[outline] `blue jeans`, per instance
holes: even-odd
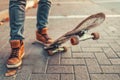
[[[24,30],[24,26],[25,14],[26,0],[10,0],[9,7],[10,24],[10,40],[23,40],[24,38],[23,34]],[[36,26],[38,30],[39,29],[45,28],[48,23],[48,18],[49,12],[51,5],[51,4],[50,0],[40,0],[38,4],[37,18],[37,22]]]

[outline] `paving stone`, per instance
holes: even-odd
[[[69,46],[67,51],[68,52],[66,52],[62,54],[62,58],[71,58],[72,57],[71,52],[71,48]]]
[[[120,76],[119,78],[118,74],[90,74],[91,78],[91,80],[120,80]]]
[[[44,51],[42,47],[40,44],[36,44],[31,46],[33,46],[33,49],[31,50],[31,54],[29,55],[27,59],[28,59],[28,63],[30,63],[31,64],[33,62],[32,66],[33,66],[33,70],[32,73],[45,73],[46,72],[47,64],[48,63],[48,56],[44,55],[45,54]],[[30,61],[33,60],[32,62],[29,62],[29,59]],[[32,59],[30,60],[30,59]],[[26,63],[27,63],[27,62]]]
[[[88,41],[84,41],[79,43],[80,48],[85,47],[90,47],[90,43]],[[82,52],[82,49],[81,50]]]
[[[0,59],[6,60],[10,54],[11,50],[10,45],[9,47],[8,41],[4,44],[4,43],[0,41],[0,43],[3,43],[0,45],[5,44],[0,48]],[[4,61],[3,60],[3,62],[4,62]]]
[[[117,43],[118,44],[120,45],[120,40],[115,40]],[[117,36],[119,35],[118,33]]]
[[[60,80],[60,75],[58,74],[47,74],[48,77],[47,80]]]
[[[91,47],[95,48],[94,47],[98,48],[103,47],[108,47],[110,46],[106,43],[87,43],[89,44],[84,45],[86,44],[80,44],[81,47],[90,47],[93,48]]]
[[[6,61],[2,58],[0,58],[0,64],[4,64],[5,62]]]
[[[82,48],[82,51],[85,52],[102,52],[102,49],[100,48]]]
[[[32,66],[27,65],[29,66],[25,66],[23,65],[21,70],[19,70],[17,75],[16,76],[16,80],[29,80],[30,77],[32,73]]]
[[[23,65],[20,70],[18,70],[17,74],[13,76],[7,77],[4,76],[4,75],[6,71],[7,70],[2,70],[2,77],[1,75],[2,79],[0,79],[1,80],[28,80],[32,72],[32,70],[31,66],[25,66]],[[5,67],[4,69],[6,69]]]
[[[15,80],[16,76],[12,76],[10,77],[4,77],[0,80]]]
[[[31,46],[33,47],[29,53],[26,53],[30,55],[27,56],[27,59],[31,59],[36,60],[36,61],[41,59],[44,60],[45,58],[44,54],[43,56],[44,51],[43,50],[39,44],[36,44],[36,46],[34,45]]]
[[[113,50],[116,51],[120,51],[120,47],[119,44],[115,43],[109,43]]]
[[[75,74],[61,74],[61,80],[75,80],[74,75]]]
[[[110,48],[103,48],[104,51],[108,58],[117,58],[118,57],[114,51]]]
[[[61,62],[62,65],[85,65],[85,63],[84,59],[62,59]]]
[[[98,43],[93,45],[92,43],[90,47],[108,47],[110,46],[106,43]]]
[[[1,77],[0,75],[0,80],[4,80],[2,75]]]
[[[0,41],[0,45],[3,45],[1,46],[0,46],[0,50],[4,49],[5,47],[9,47],[10,49],[9,40],[8,42],[9,38],[7,41],[6,37],[6,36],[0,39],[3,39],[1,40]],[[7,37],[8,37],[8,36],[7,35]]]
[[[102,72],[99,65],[98,64],[97,60],[95,59],[86,59],[87,66],[89,71],[89,73],[101,73]]]
[[[33,59],[31,59],[27,57],[23,60],[23,65],[34,65],[35,64]]]
[[[120,38],[116,36],[108,36],[110,37],[105,36],[104,39],[111,40],[115,40]]]
[[[52,64],[56,65],[54,64],[60,64],[60,60],[61,56],[60,54],[56,55],[55,55],[51,57],[48,59],[48,64],[50,65],[54,65]]]
[[[120,52],[115,53],[117,54],[120,59]]]
[[[97,43],[102,43],[100,44],[107,43],[114,43],[116,41],[112,40],[108,40],[102,39],[97,41],[99,42]]]
[[[112,64],[116,64],[120,65],[120,59],[119,58],[117,59],[110,59],[110,60]]]
[[[103,73],[120,73],[120,66],[116,66],[112,65],[113,66],[101,66]]]
[[[34,65],[35,64],[35,60],[40,58],[40,54],[38,52],[36,55],[35,51],[34,49],[33,51],[34,47],[33,45],[30,45],[30,42],[28,47],[28,42],[25,49],[25,55],[23,61],[23,65]],[[35,54],[34,55],[34,53],[35,53]]]
[[[74,45],[76,46],[72,46],[72,53],[75,52],[81,52],[82,51],[79,45]]]
[[[99,64],[111,64],[109,60],[104,53],[95,53],[95,55],[97,58]]]
[[[58,74],[32,74],[30,78],[30,80],[60,80],[60,75]]]
[[[83,53],[73,53],[73,58],[95,58],[94,54],[89,52],[88,54],[87,52],[85,53],[81,52]]]
[[[0,80],[8,80],[8,78],[5,78],[4,75],[6,71],[7,68],[6,68],[4,64],[0,64]],[[12,79],[12,78],[11,77],[11,79]]]
[[[32,54],[33,53],[31,53],[34,48],[34,45],[32,44],[33,42],[33,40],[29,40],[29,37],[28,39],[24,41],[25,51],[25,56],[23,57],[28,58],[28,56]]]
[[[42,61],[37,61],[35,65],[34,64],[32,73],[46,73],[47,65],[46,61],[45,63]]]
[[[89,76],[86,66],[75,66],[75,74],[76,80],[89,80]]]
[[[47,73],[73,73],[74,71],[73,70],[73,66],[48,66]]]

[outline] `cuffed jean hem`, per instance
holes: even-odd
[[[11,40],[23,40],[25,39],[15,38],[13,39],[8,39]]]
[[[10,22],[10,40],[17,40],[15,39],[20,40],[24,39],[23,33],[24,31],[24,26],[25,16],[25,12],[26,0],[10,0],[9,6],[9,10]]]
[[[26,38],[22,37],[14,37],[12,38],[8,39],[10,40],[24,40]]]
[[[38,4],[37,18],[37,25],[36,26],[38,30],[42,29],[46,27],[47,27],[48,23],[48,18],[49,12],[51,5],[51,1],[49,0],[40,0]]]
[[[37,28],[37,30],[43,30],[41,29],[48,27],[46,26],[42,27],[44,26]]]

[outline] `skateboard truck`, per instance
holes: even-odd
[[[68,49],[64,46],[60,47],[62,46],[55,44],[57,45],[53,45],[49,47],[44,47],[44,49],[49,53],[47,54],[51,56],[57,53],[60,53],[68,51],[66,50]]]
[[[95,32],[95,33],[90,34],[92,35],[88,34],[84,34],[84,36],[80,38],[79,37],[79,41],[84,41],[90,39],[96,40],[99,39],[100,35],[99,37],[99,33]]]
[[[90,39],[96,40],[99,39],[100,35],[99,37],[99,33],[95,32],[93,34],[92,32],[90,36],[90,34],[86,34],[86,32],[83,32],[82,36],[81,34],[79,35],[78,33],[78,36],[75,36],[70,39],[70,41],[72,45],[76,45],[79,44],[79,41],[84,41]]]
[[[89,31],[86,29],[84,30],[83,30],[75,34],[78,35],[80,37],[81,37]]]

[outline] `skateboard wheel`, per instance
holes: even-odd
[[[51,56],[55,54],[51,51],[53,50],[48,50],[48,55]]]
[[[99,33],[95,32],[91,34],[91,35],[95,36],[91,39],[95,40],[99,39],[100,35],[99,37]]]
[[[79,39],[75,36],[73,36],[70,40],[70,41],[72,45],[76,45],[79,44]]]
[[[67,47],[63,46],[63,50],[64,48],[63,52],[67,52]]]

